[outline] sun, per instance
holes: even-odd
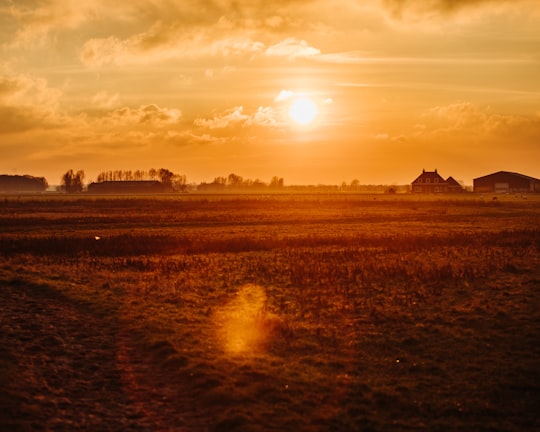
[[[310,98],[306,97],[301,97],[294,100],[291,105],[289,111],[289,117],[296,123],[300,125],[307,125],[313,122],[317,116],[318,112],[317,106]]]

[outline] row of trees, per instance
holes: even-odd
[[[188,187],[186,175],[176,174],[165,168],[145,170],[114,170],[102,172],[97,177],[97,184],[112,181],[159,181],[163,191],[185,191]],[[190,187],[202,191],[212,192],[235,191],[249,191],[280,190],[284,188],[284,178],[275,176],[267,183],[259,179],[246,179],[236,174],[232,173],[225,177],[217,177],[210,183],[204,182]],[[409,185],[396,186],[374,185],[363,185],[356,179],[349,183],[343,182],[340,186],[330,185],[286,186],[287,190],[302,192],[324,191],[329,192],[341,192],[401,193],[410,191]],[[43,177],[35,177],[28,175],[0,175],[0,192],[44,192],[48,187],[47,180]],[[85,171],[81,170],[77,171],[70,169],[62,176],[59,190],[68,193],[78,193],[84,190]]]
[[[187,179],[185,175],[176,174],[169,170],[164,168],[156,169],[153,168],[147,171],[138,170],[134,171],[128,170],[118,170],[102,172],[97,177],[97,183],[112,181],[146,181],[150,180],[159,181],[165,190],[170,191],[182,191],[186,189],[187,185]],[[60,190],[69,193],[78,193],[83,191],[84,187],[85,172],[82,170],[75,172],[71,168],[62,176],[61,181]]]
[[[232,173],[227,177],[216,177],[212,183],[201,183],[197,188],[198,190],[205,191],[211,191],[236,190],[234,191],[243,190],[261,190],[270,188],[271,189],[279,189],[284,187],[284,179],[276,176],[272,178],[269,184],[259,179],[252,180],[250,179],[246,179],[236,174]]]
[[[140,170],[121,170],[107,171],[100,173],[97,177],[97,182],[112,181],[144,181],[153,180],[160,181],[167,190],[180,191],[185,190],[187,183],[187,177],[184,175],[174,173],[168,169],[162,168],[158,169],[152,168],[148,171]]]
[[[186,175],[176,174],[165,168],[145,170],[113,170],[100,173],[97,177],[97,183],[112,181],[145,181],[152,180],[161,182],[164,191],[185,191],[188,187]],[[239,175],[232,173],[226,177],[222,176],[216,177],[211,183],[203,182],[194,187],[199,191],[203,192],[248,191],[280,190],[284,188],[284,181],[282,177],[275,176],[267,183],[259,179],[245,179]],[[303,192],[317,191],[336,192],[356,192],[387,193],[408,192],[408,185],[399,186],[371,185],[363,185],[355,178],[349,183],[343,182],[340,186],[334,185],[300,186],[288,186],[287,189]],[[83,183],[85,176],[84,171],[78,171],[68,170],[62,178],[61,190],[70,193],[80,192],[85,188]]]
[[[5,192],[42,192],[46,190],[48,186],[47,180],[43,177],[35,177],[28,175],[0,175],[0,191]]]
[[[97,177],[97,183],[113,181],[147,181],[152,180],[160,182],[165,190],[170,191],[185,191],[187,188],[187,178],[185,175],[177,174],[165,168],[155,169],[145,170],[113,170],[101,172]],[[213,182],[209,183],[204,182],[198,185],[197,189],[203,191],[248,190],[278,189],[284,187],[284,179],[276,176],[272,178],[269,184],[258,179],[254,180],[246,179],[236,174],[232,173],[227,177],[216,177]],[[70,169],[62,176],[61,181],[60,190],[69,193],[78,193],[83,191],[85,174],[82,169],[76,172]]]

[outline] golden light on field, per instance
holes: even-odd
[[[289,117],[296,123],[302,125],[308,125],[314,121],[318,114],[318,109],[315,103],[310,98],[306,97],[301,97],[294,100],[291,104],[289,111]]]
[[[264,289],[260,286],[252,284],[247,284],[241,288],[234,299],[217,312],[216,317],[218,328],[219,337],[223,341],[225,350],[231,354],[249,354],[258,351],[261,347],[267,336],[263,323],[264,307],[266,303],[266,295]]]

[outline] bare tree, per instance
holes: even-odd
[[[284,184],[284,179],[276,176],[275,176],[271,178],[270,187],[273,188],[283,188]]]
[[[240,176],[233,173],[232,173],[230,174],[229,174],[227,182],[228,186],[233,187],[237,187],[242,186],[243,180],[244,179]]]
[[[75,173],[71,169],[65,173],[62,177],[61,181],[61,185],[62,189],[69,193],[78,193],[82,192],[83,188],[83,183],[85,176],[84,170],[80,170]]]
[[[186,189],[187,185],[187,179],[186,175],[175,174],[172,179],[172,186],[175,191],[183,191]]]
[[[171,190],[173,186],[172,182],[174,175],[175,174],[167,169],[161,168],[160,168],[158,172],[158,176],[159,176],[161,182],[165,188]]]

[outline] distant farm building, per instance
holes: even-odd
[[[460,193],[465,191],[463,187],[451,176],[445,180],[436,170],[432,171],[428,171],[424,170],[412,183],[412,193]]]
[[[101,194],[120,194],[161,193],[166,192],[166,189],[162,183],[154,180],[150,181],[111,181],[95,182],[88,185],[88,193]]]
[[[473,188],[474,192],[487,193],[517,193],[540,192],[540,180],[532,177],[517,173],[504,171],[497,172],[473,179]]]

